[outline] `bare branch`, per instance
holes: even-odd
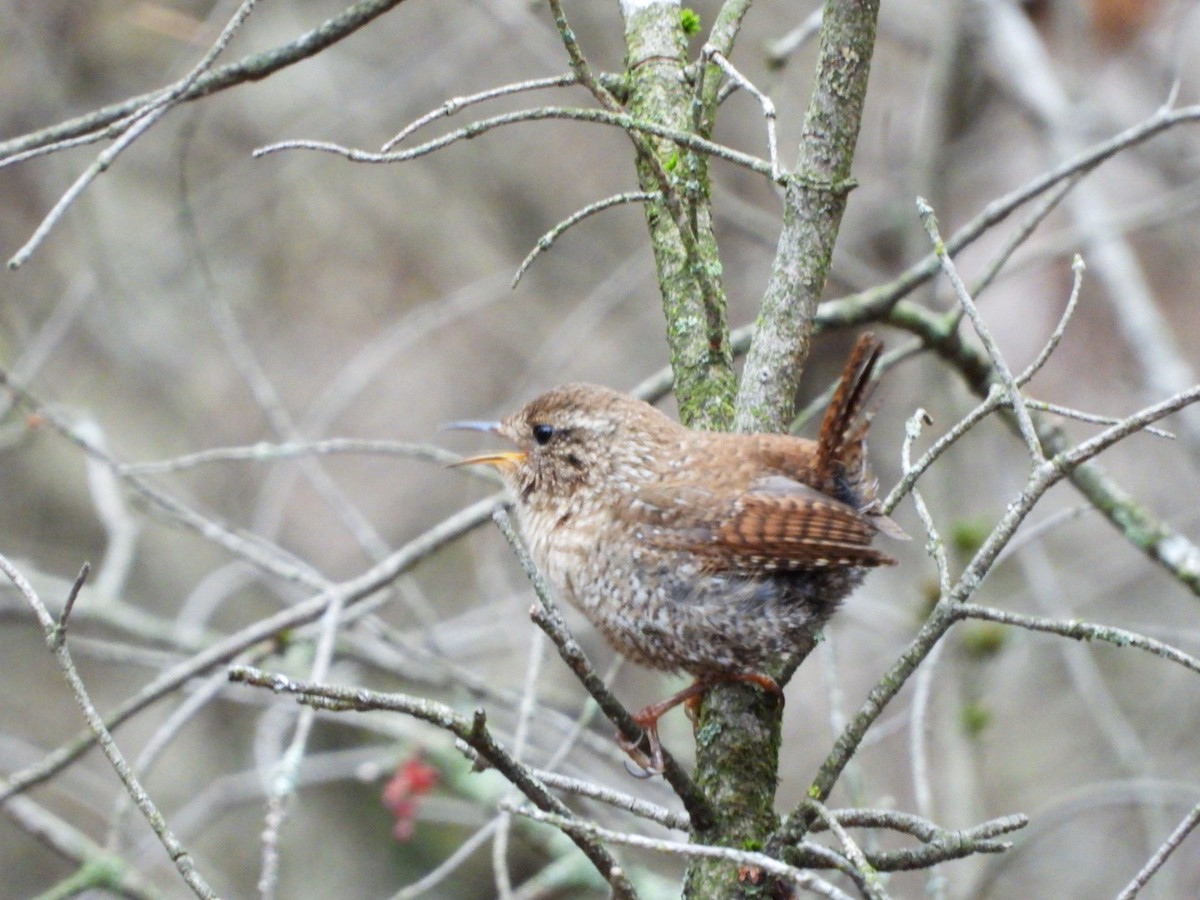
[[[229,670],[230,681],[295,695],[298,702],[321,709],[337,712],[361,712],[383,710],[403,713],[430,723],[456,736],[474,749],[540,809],[569,820],[572,814],[533,774],[529,768],[515,759],[492,735],[486,724],[486,714],[479,708],[469,720],[441,703],[399,694],[384,694],[360,688],[350,688],[293,680],[281,674],[274,674],[250,667],[239,667]],[[584,833],[568,833],[619,897],[632,898],[636,896],[620,866],[602,845]]]
[[[41,624],[45,638],[96,740],[128,792],[156,835],[183,879],[197,897],[214,900],[217,896],[199,871],[190,853],[176,837],[128,764],[94,705],[74,665],[62,631],[32,587],[6,557],[0,554],[0,569],[24,596]],[[88,570],[85,566],[76,585],[80,586]]]
[[[332,153],[354,162],[380,164],[404,162],[433,153],[459,141],[470,140],[496,128],[527,122],[555,119],[612,126],[633,134],[646,134],[674,142],[683,148],[714,157],[763,175],[771,175],[770,162],[684,131],[680,131],[636,119],[625,114],[593,109],[549,106],[544,106],[481,119],[404,151],[381,153],[346,147],[332,142],[304,140],[281,141],[256,149],[253,155],[259,157],[282,151],[296,149]]]
[[[587,217],[617,205],[646,202],[661,202],[664,196],[660,193],[644,192],[626,192],[600,200],[577,211],[540,237],[534,249],[523,260],[513,278],[510,287],[515,288],[529,267],[540,253],[547,251],[564,232]]]
[[[497,503],[497,498],[487,498],[465,509],[421,535],[361,575],[250,625],[168,669],[134,695],[122,703],[103,720],[107,728],[113,729],[149,705],[177,689],[191,678],[232,659],[238,654],[263,641],[268,641],[281,632],[297,628],[318,619],[337,595],[343,596],[347,607],[364,601],[389,584],[400,574],[444,545],[486,521]],[[81,755],[95,743],[95,735],[88,731],[54,751],[41,761],[10,776],[6,784],[0,781],[0,802],[50,778]]]
[[[954,288],[956,296],[972,323],[986,350],[1016,418],[1020,432],[1034,463],[1045,458],[1043,450],[1027,410],[1017,382],[1009,368],[999,347],[957,272],[956,268],[941,239],[933,210],[923,198],[918,198],[917,203],[919,213],[932,242],[943,270]]]
[[[1131,900],[1145,887],[1174,851],[1200,822],[1200,804],[1197,804],[1184,818],[1160,846],[1144,866],[1118,896],[1116,900]]]
[[[465,108],[497,98],[525,92],[553,87],[564,87],[577,83],[578,79],[574,73],[538,79],[528,80],[490,89],[466,96],[451,98],[436,109],[418,118],[382,145],[380,153],[388,153],[418,130],[438,119],[453,116]]]
[[[964,602],[955,609],[959,618],[968,618],[999,623],[1034,631],[1053,634],[1079,641],[1101,641],[1117,647],[1135,647],[1200,674],[1200,659],[1163,642],[1126,629],[1078,621],[1063,621],[1011,612]]]
[[[612,843],[618,843],[680,856],[726,860],[741,866],[759,868],[820,896],[848,900],[848,895],[813,874],[792,867],[773,858],[757,852],[650,838],[637,834],[618,832],[576,819],[524,807],[514,807],[512,811],[555,827],[572,836],[584,835]]]
[[[236,63],[218,68],[198,78],[177,98],[181,102],[192,101],[240,84],[263,79],[281,69],[315,55],[353,33],[399,4],[403,0],[361,0],[347,9],[291,42],[270,51],[246,57]],[[162,88],[94,111],[47,128],[5,141],[0,143],[0,161],[32,149],[70,141],[78,137],[114,137],[106,129],[141,110],[161,97],[168,88]]]
[[[766,124],[767,131],[768,157],[770,163],[772,181],[778,182],[781,177],[781,169],[779,164],[776,131],[776,123],[777,115],[774,103],[735,67],[720,50],[710,44],[706,44],[701,53],[702,61],[710,61],[716,64],[737,86],[751,94],[760,104]]]
[[[1135,146],[1177,126],[1200,120],[1200,105],[1173,110],[1162,109],[1146,120],[1087,150],[1013,191],[988,203],[980,213],[945,241],[945,254],[955,256],[1026,203],[1047,192],[1063,181],[1089,172],[1129,147]],[[849,325],[876,321],[920,285],[928,282],[939,269],[940,263],[936,254],[931,254],[910,267],[892,282],[830,302],[822,307],[823,320]]]
[[[15,269],[24,264],[66,212],[69,207],[97,177],[108,169],[122,152],[174,107],[212,65],[256,5],[257,0],[243,0],[213,45],[196,66],[173,86],[150,101],[133,115],[122,133],[112,145],[100,154],[94,163],[85,170],[46,216],[26,243],[8,262],[9,268]]]

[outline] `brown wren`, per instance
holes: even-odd
[[[494,465],[513,496],[517,519],[531,556],[557,598],[578,607],[616,650],[633,661],[661,670],[687,672],[697,680],[690,688],[635,715],[649,742],[649,758],[634,752],[635,740],[622,743],[648,770],[661,771],[662,757],[655,730],[662,713],[722,680],[752,681],[782,696],[779,686],[762,670],[811,638],[871,567],[894,564],[894,558],[870,546],[877,531],[904,534],[878,510],[873,479],[867,474],[864,441],[869,423],[864,411],[882,344],[868,333],[857,341],[815,441],[786,435],[718,433],[690,430],[644,402],[605,387],[571,383],[541,394],[502,422],[457,422],[447,427],[489,431],[512,441],[518,449],[470,457],[458,465]]]

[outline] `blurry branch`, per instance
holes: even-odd
[[[427,892],[436,887],[462,867],[463,863],[481,847],[491,839],[500,822],[499,816],[494,816],[491,820],[460,844],[439,863],[418,879],[394,894],[392,900],[410,900],[423,896],[428,896]]]
[[[193,194],[189,176],[188,153],[194,144],[192,132],[200,117],[191,117],[181,142],[184,152],[180,155],[179,170],[182,205],[180,220],[193,261],[203,281],[205,302],[210,318],[229,358],[275,436],[282,441],[300,441],[305,438],[252,346],[226,296],[213,273],[194,214]],[[390,547],[368,518],[315,457],[306,456],[300,460],[299,470],[371,561],[376,562],[386,556]],[[277,533],[269,515],[264,516],[260,505],[251,530],[273,539]]]
[[[505,278],[499,274],[475,280],[434,300],[419,305],[402,313],[387,327],[375,333],[341,365],[299,417],[293,428],[303,441],[312,441],[329,434],[339,416],[401,358],[405,351],[420,345],[432,335],[500,299]],[[281,466],[272,469],[263,481],[256,500],[253,530],[270,538],[278,533],[294,495],[296,482],[307,474],[305,467]],[[376,533],[370,522],[339,489],[332,493],[326,488],[323,492],[372,562],[377,562],[391,552],[390,544]],[[418,604],[410,602],[413,593],[399,583],[397,596],[418,621],[427,620]],[[278,437],[291,441],[291,433],[286,429]],[[322,472],[320,481],[329,482],[329,476]]]
[[[196,66],[174,85],[158,95],[113,128],[115,140],[61,197],[27,242],[9,261],[9,268],[16,269],[28,259],[65,213],[69,207],[97,177],[108,169],[122,152],[180,102],[182,97],[213,64],[256,5],[257,0],[243,0],[212,46]]]
[[[119,475],[144,475],[172,473],[214,463],[239,461],[261,463],[272,463],[309,456],[348,454],[353,455],[391,456],[446,465],[459,461],[459,455],[432,445],[384,440],[345,438],[331,438],[326,440],[273,443],[264,441],[252,445],[209,449],[164,460],[139,463],[119,463],[116,470]]]
[[[110,731],[156,701],[177,690],[191,679],[263,642],[271,642],[282,632],[293,630],[317,620],[336,599],[348,607],[365,601],[389,585],[399,575],[452,541],[487,520],[498,501],[493,497],[478,502],[430,529],[357,577],[333,586],[269,617],[259,620],[160,673],[153,681],[122,703],[104,718],[104,724]],[[95,743],[95,736],[89,731],[75,738],[36,763],[0,782],[0,802],[47,780],[78,758]]]
[[[511,755],[515,761],[524,763],[529,749],[530,726],[535,714],[538,697],[537,684],[545,658],[545,635],[536,631],[529,644],[520,700],[511,742]],[[503,805],[515,799],[514,793],[508,790],[502,800],[499,825],[492,847],[493,875],[500,897],[506,899],[512,897],[512,877],[509,864],[509,849],[513,818]]]
[[[1196,380],[1195,370],[1180,348],[1171,326],[1158,304],[1142,263],[1132,245],[1111,226],[1111,210],[1117,204],[1099,183],[1087,182],[1071,194],[1069,206],[1078,237],[1093,264],[1128,351],[1137,361],[1149,396],[1163,396],[1182,389]],[[1077,153],[1080,142],[1077,127],[1078,112],[1053,63],[1051,52],[1027,16],[1007,3],[990,0],[978,6],[985,19],[985,67],[989,76],[997,81],[1045,130],[1055,155],[1063,156]],[[1200,417],[1186,413],[1179,418],[1195,453],[1200,447]],[[1162,109],[1166,112],[1174,103],[1179,85],[1177,80]]]
[[[269,51],[248,56],[236,63],[220,67],[198,77],[176,98],[177,102],[196,100],[236,85],[263,79],[281,69],[312,56],[343,39],[399,4],[403,0],[361,0],[349,8],[293,41]],[[163,88],[110,105],[53,126],[0,142],[0,167],[85,142],[93,142],[114,137],[120,133],[122,122],[160,99],[170,88]]]
[[[298,786],[299,774],[316,719],[316,709],[304,708],[295,724],[291,740],[274,765],[268,785],[267,810],[261,836],[261,868],[258,886],[261,900],[270,900],[277,895],[279,862],[279,840],[288,809],[288,802]],[[338,634],[347,601],[346,595],[335,592],[321,615],[315,649],[309,671],[310,680],[317,682],[323,681],[328,677],[333,661]]]
[[[101,891],[139,900],[160,900],[162,895],[143,880],[136,865],[98,844],[77,828],[28,798],[16,797],[6,803],[4,809],[18,827],[79,867],[77,871],[40,896],[44,898],[84,896],[90,891]]]
[[[31,586],[6,557],[0,555],[0,570],[16,587],[26,599],[42,627],[45,639],[82,711],[89,728],[137,807],[161,842],[169,857],[185,882],[198,897],[215,899],[216,895],[198,870],[190,853],[177,839],[118,748],[102,717],[95,708],[74,664],[66,642],[68,617],[77,595],[88,575],[89,567],[84,565],[58,620],[54,619]]]
[[[85,465],[92,508],[104,527],[106,540],[105,549],[95,582],[95,591],[103,603],[122,595],[136,557],[141,530],[139,521],[132,514],[116,473],[95,458],[85,457]],[[94,421],[85,418],[78,426],[80,433],[103,448],[104,433]]]
[[[79,279],[72,287],[65,291],[48,316],[33,334],[26,337],[19,349],[19,353],[11,366],[11,376],[20,383],[32,383],[43,367],[61,347],[68,334],[92,297],[93,286],[88,279]],[[0,449],[5,449],[10,441],[15,442],[24,429],[19,426],[0,426]],[[0,424],[6,419],[12,404],[12,398],[0,395]],[[13,433],[10,437],[6,432],[10,429]]]
[[[952,256],[969,246],[1023,205],[1050,190],[1060,183],[1087,173],[1127,148],[1134,146],[1178,125],[1200,120],[1200,105],[1173,110],[1164,108],[1143,122],[1081,153],[1010,193],[987,204],[976,217],[956,231],[944,244],[946,253]],[[928,282],[938,272],[940,261],[934,253],[911,266],[892,282],[856,293],[822,305],[820,318],[828,323],[846,326],[876,321],[889,313],[896,304],[918,287]]]
[[[118,636],[124,641],[140,642],[170,648],[179,653],[194,652],[202,648],[215,637],[215,633],[196,628],[181,627],[177,621],[153,614],[117,596],[101,597],[93,586],[88,585],[81,590],[77,609],[71,613],[75,621],[101,626],[101,631]],[[23,559],[15,562],[52,612],[56,611],[56,594],[66,595],[72,582],[40,570],[34,562]],[[175,654],[143,649],[137,650],[125,645],[125,651],[113,646],[107,654],[141,665],[158,665],[168,658],[175,658]],[[0,612],[7,617],[18,613],[23,619],[26,606],[23,598],[18,605],[15,599],[16,592],[0,582]],[[78,635],[76,648],[81,649],[87,639]],[[139,663],[138,654],[147,654]],[[98,653],[106,652],[96,647]]]
[[[790,31],[778,38],[771,40],[766,46],[766,60],[768,65],[774,68],[782,68],[797,50],[820,32],[824,9],[818,8],[807,16]]]
[[[402,713],[427,722],[452,734],[466,743],[540,809],[570,820],[573,816],[570,811],[533,773],[531,769],[518,761],[493,737],[487,726],[485,711],[477,709],[469,720],[444,704],[399,694],[385,694],[360,688],[351,688],[293,680],[281,674],[274,674],[250,667],[239,667],[229,670],[230,681],[295,695],[298,702],[319,709],[335,712],[389,711]],[[568,832],[610,887],[616,897],[631,898],[636,896],[621,867],[601,843],[585,835]]]
[[[319,589],[327,586],[328,582],[307,563],[280,547],[257,536],[219,523],[195,510],[175,497],[136,475],[124,475],[124,483],[173,521],[196,532],[210,542],[218,545],[240,558],[286,582],[292,582]],[[91,458],[120,474],[121,463],[91,438],[92,429],[77,427],[64,412],[44,402],[12,380],[4,369],[0,368],[0,387],[8,391],[22,404],[35,413],[39,422],[48,426]]]

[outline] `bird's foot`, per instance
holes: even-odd
[[[783,691],[774,679],[762,673],[731,673],[697,680],[690,686],[663,700],[645,707],[634,715],[633,719],[642,728],[642,735],[634,739],[620,732],[617,736],[617,741],[622,750],[628,754],[641,771],[630,773],[643,778],[662,773],[665,767],[663,752],[658,733],[658,723],[660,718],[676,706],[683,704],[690,721],[695,722],[700,700],[711,687],[723,681],[739,681],[754,684],[778,697],[781,705],[784,699]]]
[[[642,728],[642,734],[636,739],[629,737],[622,732],[618,733],[616,739],[619,747],[631,757],[636,770],[626,763],[626,770],[635,777],[645,779],[664,772],[665,764],[661,744],[657,732],[657,722],[645,723],[635,716],[635,720]],[[644,743],[648,749],[641,749]]]

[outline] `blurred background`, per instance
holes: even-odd
[[[436,429],[448,419],[499,417],[553,384],[589,379],[627,390],[667,365],[662,318],[641,209],[622,205],[574,226],[510,288],[515,271],[541,235],[582,206],[636,186],[629,140],[615,129],[551,121],[507,127],[400,165],[358,165],[328,154],[293,150],[252,158],[255,148],[298,137],[372,150],[449,98],[569,70],[550,15],[540,2],[408,2],[313,59],[172,111],[99,176],[23,268],[0,275],[0,367],[123,464],[162,461],[213,448],[341,437],[411,442],[467,452],[483,445]],[[930,679],[930,713],[915,724],[929,742],[933,795],[913,796],[911,688],[876,727],[833,801],[919,812],[955,829],[1017,811],[1033,819],[1009,853],[945,865],[950,897],[1107,897],[1122,888],[1200,795],[1200,692],[1194,675],[1149,655],[973,624],[952,631]],[[830,299],[889,281],[929,251],[913,200],[931,200],[947,236],[996,198],[1174,103],[1200,102],[1200,20],[1194,3],[1139,0],[885,2],[851,195],[828,289]],[[1195,383],[1200,339],[1200,130],[1186,124],[1124,151],[1083,181],[1020,248],[979,302],[1014,370],[1035,358],[1067,303],[1074,253],[1089,265],[1077,313],[1059,349],[1028,390],[1035,398],[1106,415],[1123,416]],[[71,647],[98,708],[110,710],[188,654],[314,592],[263,573],[127,487],[27,410],[0,399],[0,549],[55,608],[85,560],[95,568],[75,615]],[[506,788],[496,775],[474,775],[443,732],[380,714],[318,716],[280,842],[279,897],[390,897],[475,840],[428,897],[493,897],[499,858],[519,896],[602,896],[577,855],[545,828],[495,818]],[[537,701],[524,758],[539,767],[567,743],[560,769],[671,806],[663,785],[629,778],[603,721],[568,739],[586,696],[526,617],[534,596],[499,532],[487,522],[407,574],[367,623],[347,631],[328,680],[434,697],[465,713],[480,705],[510,740],[527,683]],[[374,453],[215,462],[144,477],[206,518],[261,536],[329,580],[348,579],[495,488],[434,461]],[[224,684],[220,670],[134,716],[116,735],[130,760],[148,751],[144,783],[211,883],[226,897],[255,894],[266,788],[296,719],[295,704]],[[171,83],[201,59],[237,4],[177,0],[0,1],[0,142]],[[1053,491],[976,599],[1007,610],[1120,625],[1200,653],[1198,597],[1131,547],[1067,485]],[[780,810],[802,798],[836,731],[916,631],[938,587],[910,501],[895,516],[912,536],[898,568],[873,574],[828,630],[828,641],[789,685]],[[0,593],[0,769],[6,777],[40,761],[84,725],[27,607],[6,583]],[[1023,484],[1028,468],[1019,439],[990,419],[959,444],[920,484],[958,570]],[[24,796],[130,861],[163,896],[187,895],[180,878],[96,751]],[[710,166],[731,324],[752,322],[775,250],[781,202],[765,179],[720,162]],[[782,162],[793,165],[815,57],[803,28],[816,3],[757,4],[747,17],[733,60],[777,105]],[[1148,510],[1200,541],[1200,419],[1174,416],[1175,442],[1139,434],[1104,456],[1103,467]],[[924,446],[977,402],[942,362],[919,354],[887,373],[873,430],[872,457],[885,490],[897,480],[904,421],[920,406],[933,415]],[[100,149],[93,144],[0,169],[0,256],[10,258]],[[0,897],[49,892],[78,867],[36,837],[10,804],[0,826]],[[261,3],[218,63],[285,44],[345,9],[343,2]],[[596,69],[620,72],[624,45],[618,3],[566,3],[581,46]],[[541,104],[592,106],[582,88],[507,97],[432,123],[405,146],[500,112]],[[740,92],[726,101],[715,139],[763,157],[767,136],[758,102]],[[1200,843],[1190,840],[1143,896],[1182,897],[1200,893]],[[803,389],[811,400],[835,378],[854,335],[832,332],[818,340]],[[681,866],[657,855],[618,851],[647,896],[673,896]],[[627,666],[615,670],[614,691],[634,709],[674,689],[676,682]],[[959,257],[968,284],[979,277],[1018,229],[1024,210]],[[282,641],[262,665],[306,677],[312,644]],[[683,715],[664,720],[664,743],[687,760],[692,738]],[[601,671],[613,658],[593,631],[570,619]],[[941,280],[909,298],[936,310],[954,300]],[[924,874],[893,879],[896,896],[917,896]],[[601,805],[579,805],[598,821],[633,827]],[[416,810],[380,799],[388,779]],[[720,4],[693,2],[706,30]],[[881,326],[892,348],[912,338]],[[1078,440],[1097,426],[1066,422]]]

